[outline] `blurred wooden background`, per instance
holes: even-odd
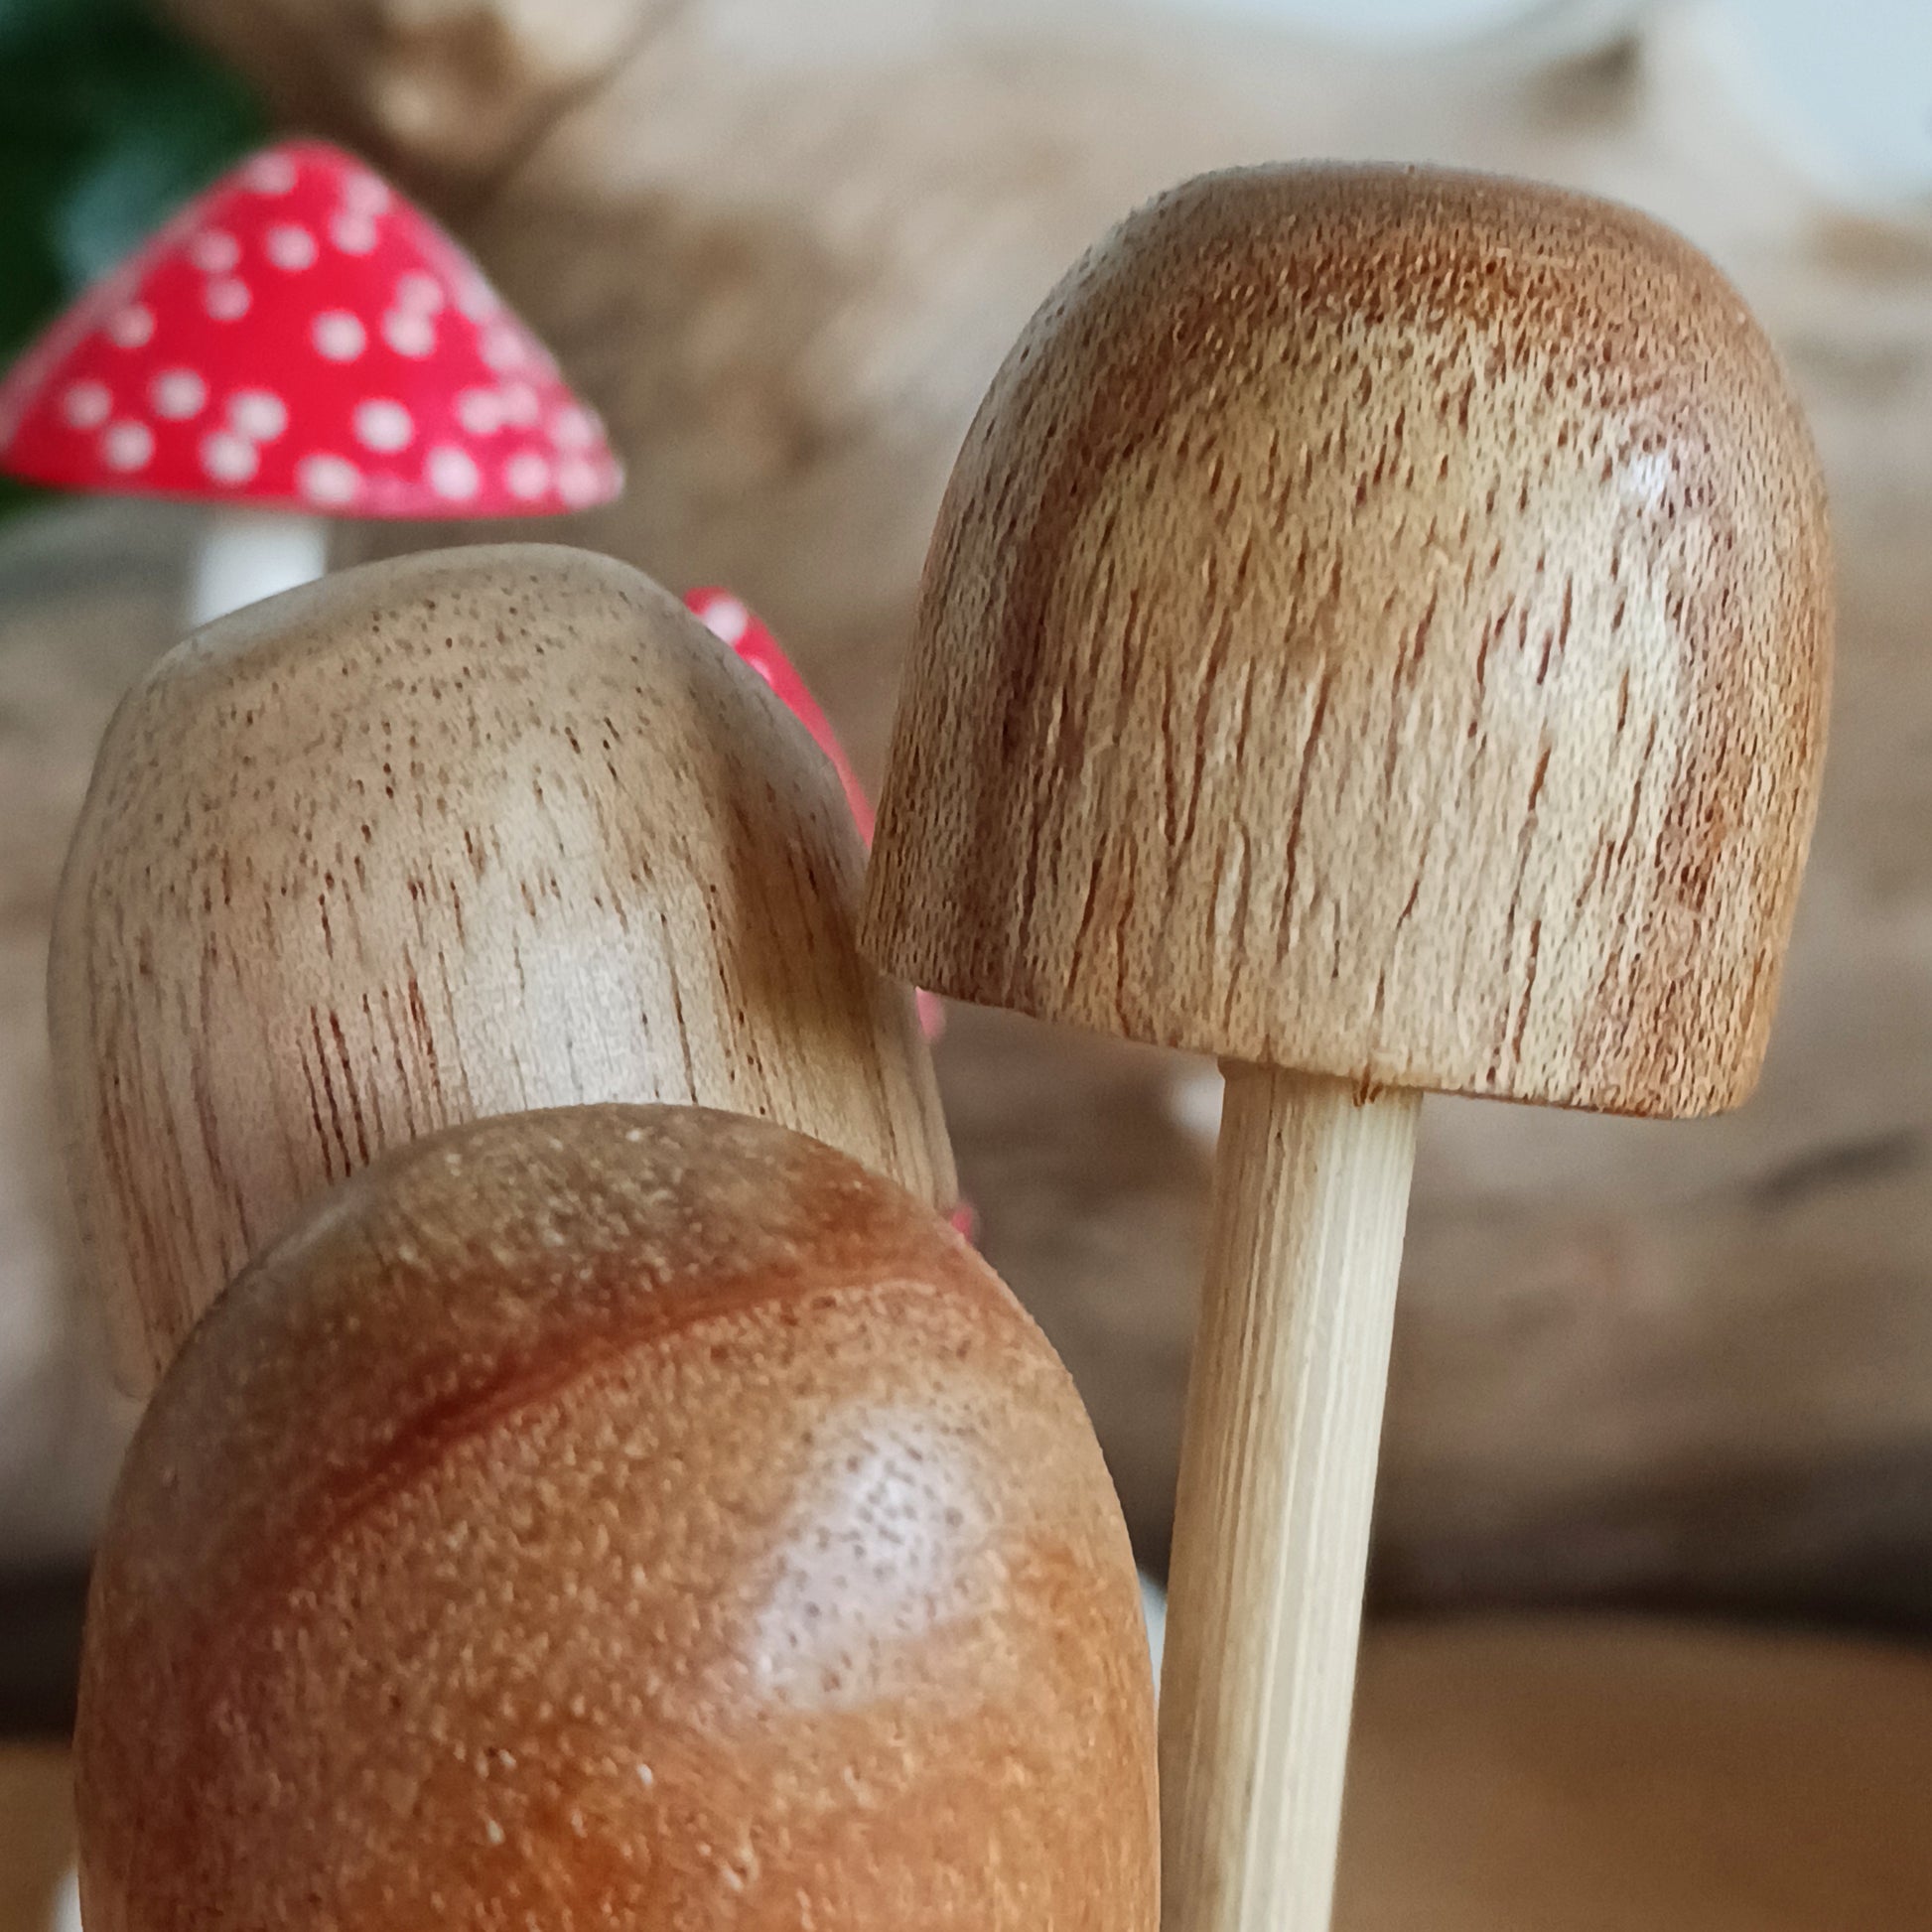
[[[1248,25],[1069,0],[1049,10],[1012,0],[172,0],[173,12],[259,80],[285,119],[358,144],[451,219],[611,419],[633,479],[622,504],[542,532],[623,554],[674,586],[726,582],[770,620],[875,779],[927,527],[956,443],[990,371],[1034,304],[1085,242],[1142,196],[1204,166],[1292,155],[1433,159],[1540,175],[1631,200],[1681,227],[1731,272],[1780,343],[1812,413],[1833,490],[1841,564],[1841,669],[1825,805],[1773,1058],[1760,1099],[1736,1118],[1680,1129],[1449,1102],[1428,1109],[1380,1490],[1375,1588],[1385,1609],[1630,1603],[1924,1633],[1932,1626],[1932,212],[1876,212],[1821,189],[1725,71],[1705,4],[1661,5],[1587,58],[1372,61]],[[1341,1922],[1348,1932],[1891,1931],[1925,1923],[1931,1664],[1903,1649],[1587,1622],[1389,1628],[1367,1650]],[[173,637],[198,516],[170,505],[71,504],[0,527],[0,1725],[61,1726],[82,1563],[131,1412],[105,1389],[50,1134],[42,1010],[47,911],[95,740],[118,693]],[[941,1054],[949,1109],[992,1258],[1035,1311],[1082,1383],[1146,1560],[1163,1560],[1215,1098],[1210,1069],[962,1010]],[[0,1761],[0,1932],[26,1923],[66,1843],[61,1763],[39,1754]],[[343,555],[500,533],[346,530]]]

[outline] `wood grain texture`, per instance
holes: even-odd
[[[668,595],[630,567],[560,546],[518,545],[425,554],[340,574],[212,624],[166,657],[123,704],[102,746],[57,904],[49,986],[56,1068],[78,1206],[128,1378],[148,1382],[198,1313],[303,1201],[397,1141],[476,1116],[599,1099],[694,1101],[771,1118],[837,1145],[940,1206],[953,1199],[951,1157],[908,997],[863,964],[852,940],[863,854],[832,770],[780,703]]]
[[[1183,1438],[1161,1713],[1164,1932],[1324,1932],[1329,1922],[1376,1462],[1420,1096],[1403,1092],[1364,1102],[1339,1080],[1230,1064],[1206,1274]]]
[[[1537,186],[1428,171],[1275,166],[1198,179],[1156,201],[1103,239],[1038,311],[993,383],[953,474],[926,567],[916,641],[883,797],[864,938],[894,972],[949,994],[1153,1040],[1362,1081],[1663,1115],[1701,1114],[1742,1098],[1759,1066],[1817,790],[1830,649],[1828,542],[1815,455],[1780,369],[1737,295],[1689,244],[1632,211]]]
[[[1152,1686],[1136,1577],[1118,1505],[1076,1392],[1040,1334],[978,1255],[903,1190],[817,1142],[748,1118],[688,1108],[592,1107],[475,1123],[401,1150],[334,1191],[220,1300],[164,1377],[131,1450],[96,1564],[75,1741],[82,1891],[90,1932],[255,1932],[263,1926],[638,1928],[748,1932],[1155,1932],[1157,1901]]]

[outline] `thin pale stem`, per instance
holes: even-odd
[[[328,525],[319,518],[303,512],[235,507],[217,509],[208,519],[194,565],[186,615],[189,629],[196,628],[235,610],[322,576],[328,564]]]
[[[1228,1062],[1212,1225],[1182,1449],[1161,1715],[1165,1932],[1325,1932],[1329,1921],[1368,1539],[1396,1289],[1413,1159],[1418,1096],[1403,1092],[1362,1100],[1346,1082]]]

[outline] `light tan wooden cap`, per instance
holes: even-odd
[[[1776,358],[1729,284],[1682,239],[1629,210],[1528,184],[1416,170],[1273,167],[1194,180],[1131,216],[1068,274],[1009,354],[969,434],[939,515],[882,807],[863,939],[891,971],[944,993],[1135,1037],[1360,1080],[1648,1114],[1699,1114],[1742,1099],[1760,1063],[1819,781],[1830,650],[1828,535],[1814,451]]]
[[[166,1375],[129,1452],[93,1572],[75,1747],[82,1893],[90,1932],[265,1932],[265,1928],[659,1928],[684,1932],[1033,1932],[1077,1926],[1155,1932],[1154,1699],[1133,1559],[1104,1461],[1069,1378],[1013,1297],[967,1244],[901,1189],[819,1143],[744,1117],[686,1108],[596,1107],[474,1123],[399,1150],[322,1198],[213,1308]]]
[[[600,1099],[694,1101],[766,1117],[825,1139],[942,1207],[954,1198],[950,1153],[908,996],[861,960],[853,937],[864,853],[832,769],[782,704],[669,595],[628,566],[561,546],[527,544],[430,553],[341,573],[213,623],[169,654],[123,704],[105,739],[62,885],[50,972],[55,1065],[79,1212],[129,1382],[145,1387],[200,1311],[306,1199],[393,1143],[475,1116]]]

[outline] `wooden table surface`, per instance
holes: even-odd
[[[1879,1645],[1650,1622],[1554,1618],[1550,1620],[1372,1627],[1364,1649],[1335,1932],[1924,1932],[1932,1898],[1932,1656]],[[0,1932],[46,1932],[51,1899],[71,1844],[65,1754],[51,1747],[0,1748]]]
[[[50,1922],[56,1889],[71,1856],[72,1825],[66,1750],[52,1745],[0,1746],[0,1932],[43,1932]]]

